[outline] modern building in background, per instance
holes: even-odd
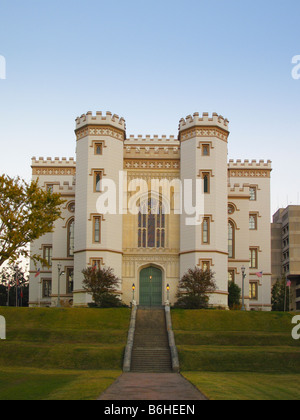
[[[273,216],[272,231],[272,284],[275,284],[277,280],[284,278],[291,282],[290,291],[290,310],[295,311],[300,309],[300,206],[291,205],[284,209],[284,208],[279,209]]]
[[[197,113],[180,120],[178,136],[127,136],[125,120],[108,112],[104,116],[100,111],[95,115],[89,112],[76,119],[76,159],[42,158],[32,160],[33,179],[38,179],[41,187],[60,193],[66,202],[63,208],[63,218],[56,222],[54,232],[43,237],[31,245],[32,252],[41,254],[49,263],[49,267],[31,267],[30,288],[30,305],[54,306],[60,298],[62,305],[87,306],[92,297],[82,288],[82,270],[87,267],[111,267],[120,279],[120,292],[122,300],[128,304],[132,301],[132,289],[134,284],[137,303],[144,305],[163,305],[167,299],[167,285],[171,303],[175,302],[179,279],[191,268],[211,269],[215,274],[217,289],[210,297],[210,305],[217,307],[228,308],[228,280],[233,280],[242,288],[243,271],[245,275],[245,303],[248,310],[271,310],[271,258],[270,191],[271,161],[228,161],[229,122],[217,114],[201,116]],[[201,180],[201,193],[204,198],[201,217],[196,218],[194,223],[186,223],[191,213],[183,204],[182,211],[178,212],[178,202],[182,203],[182,195],[177,188],[180,182],[188,193],[188,182],[192,182],[190,189],[193,204],[198,211],[194,196],[196,180]],[[102,214],[96,205],[106,192],[103,186],[109,180],[116,189],[116,214]],[[150,192],[154,179],[160,184],[159,189],[150,197],[148,192],[141,194],[141,185],[147,186]],[[134,215],[129,209],[138,190],[140,194]],[[169,198],[162,194],[162,186],[167,182],[171,187]],[[126,191],[125,195],[118,194],[120,188]]]

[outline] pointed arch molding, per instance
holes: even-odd
[[[232,223],[234,227],[235,231],[239,231],[240,229],[237,224],[235,220],[231,218],[229,218],[228,221],[228,223]]]

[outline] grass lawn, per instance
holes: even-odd
[[[130,309],[62,309],[0,308],[0,314],[6,318],[7,336],[7,341],[0,341],[0,400],[14,399],[32,400],[49,399],[73,399],[77,400],[96,399],[121,374],[124,350],[126,345],[130,316]]]
[[[226,372],[186,372],[182,375],[195,385],[208,397],[212,400],[300,400],[299,375],[287,374],[264,374],[249,372],[236,372],[232,373]]]
[[[1,367],[0,376],[0,400],[91,400],[96,400],[102,392],[108,388],[117,378],[121,373],[121,371],[90,370],[86,371],[74,370],[62,370],[54,369],[50,370],[29,368],[9,368]]]
[[[211,399],[258,400],[266,399],[277,400],[300,399],[300,393],[297,387],[300,377],[300,342],[293,340],[291,336],[293,315],[280,313],[246,312],[192,311],[172,310],[173,326],[183,375]]]

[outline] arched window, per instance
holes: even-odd
[[[71,219],[68,224],[68,228],[67,232],[68,237],[67,238],[67,251],[68,257],[72,257],[74,256],[74,252],[75,228],[75,220],[73,219]]]
[[[138,248],[164,248],[166,239],[165,232],[165,224],[166,226],[165,214],[163,204],[158,200],[154,199],[150,199],[143,202],[140,207],[140,211],[138,217]]]
[[[234,258],[235,254],[235,227],[232,221],[229,221],[228,224],[228,248],[229,258]]]
[[[96,172],[95,175],[95,192],[101,192],[101,188],[102,174],[101,172]]]

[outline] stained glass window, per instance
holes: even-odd
[[[142,202],[140,206],[140,211],[138,217],[138,248],[165,248],[165,218],[164,209],[162,203],[158,200],[153,199],[149,199]]]

